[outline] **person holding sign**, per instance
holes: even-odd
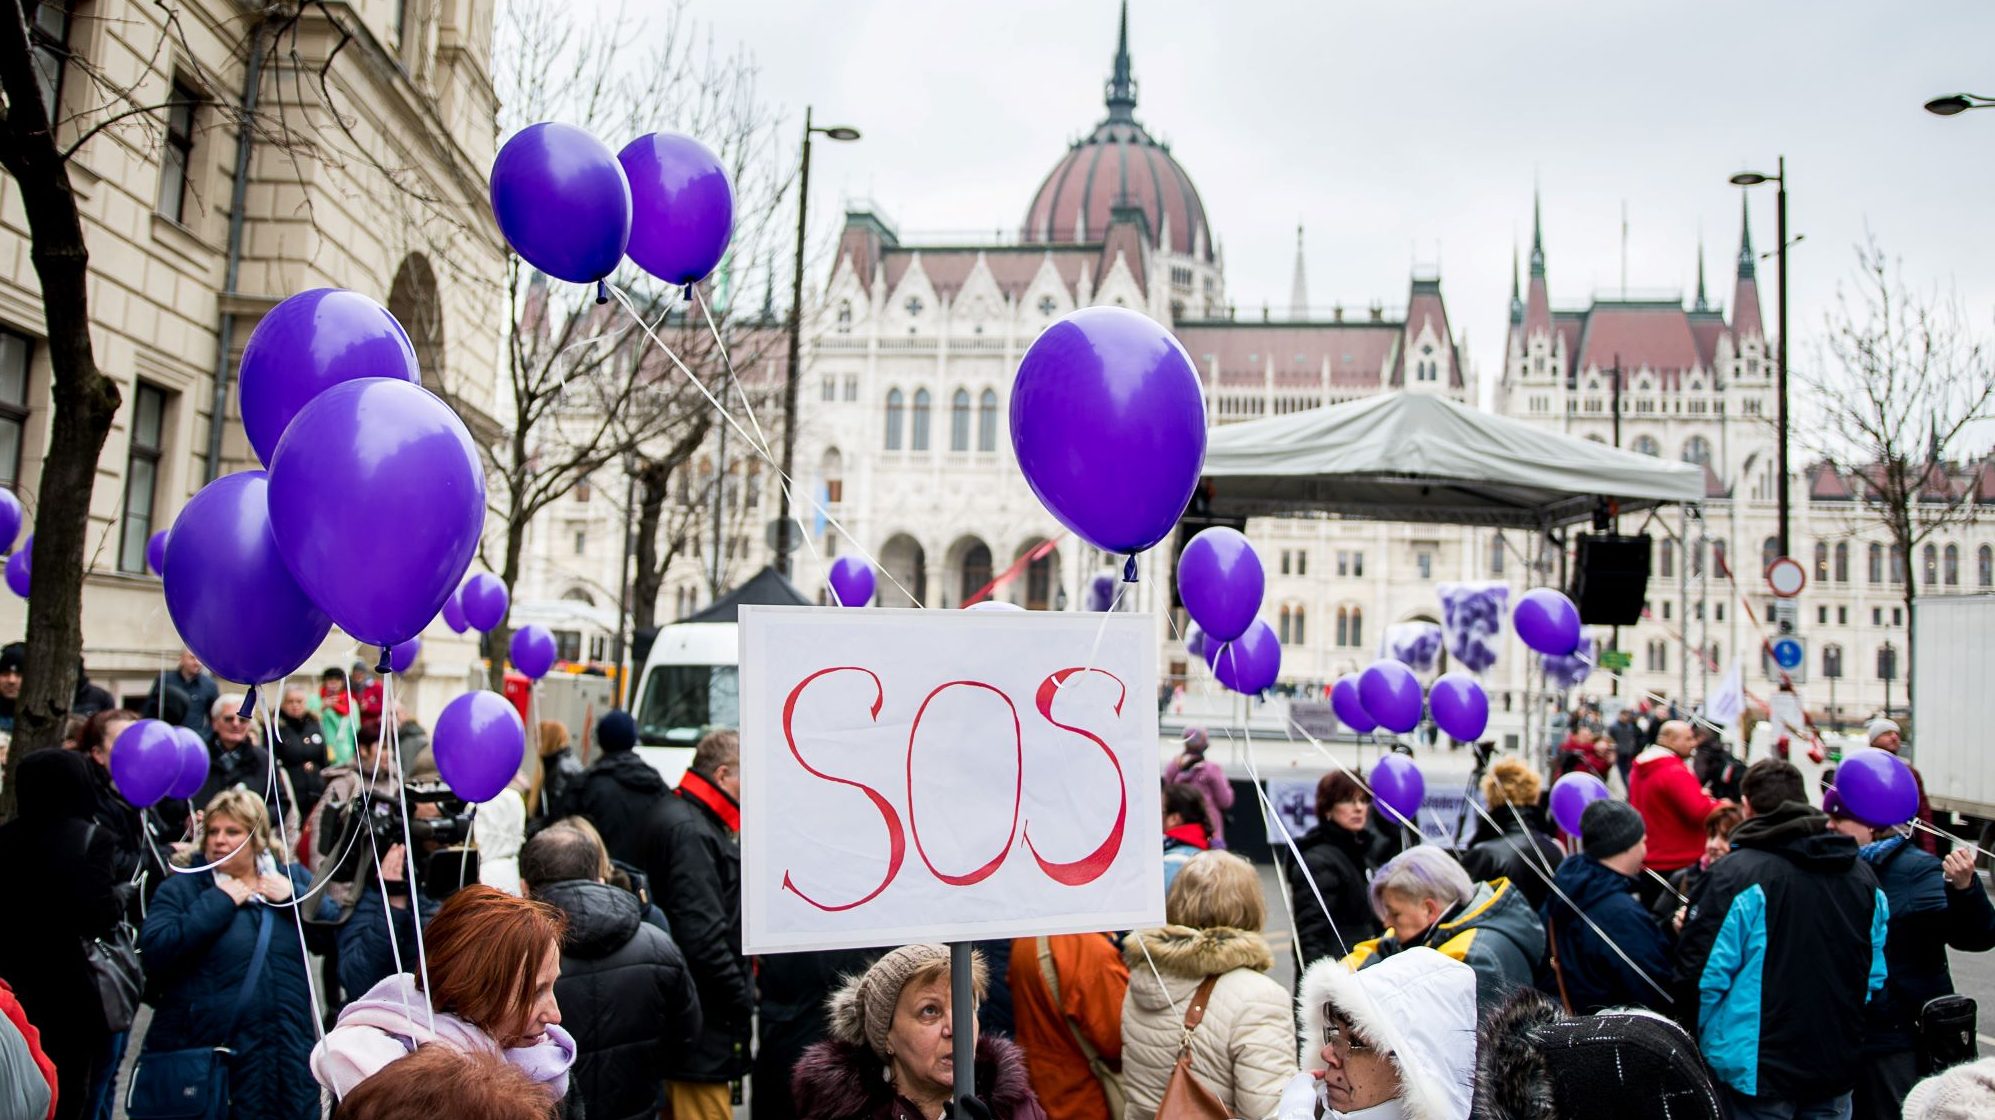
[[[954,1073],[950,953],[944,944],[915,944],[890,951],[863,974],[848,980],[828,1001],[831,1038],[808,1048],[793,1074],[792,1091],[798,1116],[813,1120],[933,1120],[950,1115]],[[1048,1120],[1028,1080],[1023,1052],[1008,1039],[984,1034],[976,1039],[976,1096],[967,1101],[961,1115],[999,1120]],[[988,975],[981,953],[973,956],[972,988],[978,1001],[986,994]]]

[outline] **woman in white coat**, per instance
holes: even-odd
[[[1123,1072],[1127,1106],[1124,1120],[1154,1120],[1179,1053],[1187,1008],[1207,977],[1215,978],[1203,1017],[1191,1036],[1192,1075],[1227,1108],[1229,1116],[1255,1120],[1274,1114],[1286,1083],[1298,1071],[1289,994],[1266,974],[1274,958],[1262,934],[1266,914],[1259,877],[1249,862],[1223,850],[1197,854],[1179,872],[1167,897],[1166,927],[1131,933],[1124,945],[1131,978],[1123,1009]]]

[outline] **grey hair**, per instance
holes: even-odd
[[[1370,884],[1369,897],[1373,911],[1384,922],[1383,896],[1388,890],[1413,900],[1432,899],[1441,903],[1444,909],[1469,900],[1474,895],[1474,884],[1459,862],[1439,846],[1421,845],[1406,850],[1379,868]]]

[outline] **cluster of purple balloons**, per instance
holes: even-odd
[[[871,564],[857,556],[846,555],[836,558],[830,567],[828,581],[839,606],[856,608],[865,607],[872,602],[876,584],[875,572]]]
[[[1282,661],[1279,641],[1271,626],[1257,617],[1265,594],[1265,571],[1256,551],[1244,535],[1229,527],[1213,527],[1200,532],[1189,541],[1178,558],[1177,579],[1180,597],[1197,628],[1187,639],[1188,650],[1206,659],[1221,684],[1234,691],[1255,696],[1274,684]]]
[[[1050,325],[1028,348],[1015,375],[1009,413],[1011,439],[1020,469],[1037,497],[1064,526],[1101,551],[1133,556],[1124,578],[1134,579],[1133,554],[1149,549],[1172,532],[1196,488],[1202,468],[1207,436],[1201,384],[1188,353],[1167,327],[1125,307],[1101,306],[1078,309]]]
[[[1382,728],[1399,735],[1416,729],[1424,712],[1430,713],[1439,729],[1458,741],[1476,741],[1487,728],[1490,702],[1481,684],[1469,673],[1457,671],[1442,675],[1424,694],[1418,679],[1409,667],[1394,659],[1380,659],[1359,673],[1346,674],[1331,685],[1332,708],[1342,724],[1359,735]]]
[[[504,583],[492,572],[480,572],[469,575],[441,607],[441,617],[453,632],[462,634],[469,628],[484,633],[497,628],[508,617],[510,602]]]
[[[4,566],[5,583],[16,595],[24,599],[30,594],[33,534],[30,534],[20,550],[7,556]],[[19,500],[11,490],[0,488],[0,554],[8,554],[12,549],[24,521],[25,513]]]
[[[637,137],[617,153],[583,128],[544,121],[521,129],[502,146],[491,172],[491,203],[502,233],[517,253],[541,272],[574,283],[597,283],[612,274],[626,255],[641,268],[675,287],[694,284],[712,272],[726,251],[734,226],[734,197],[727,171],[713,151],[691,137],[662,132]]]
[[[207,747],[199,735],[190,728],[170,725],[157,719],[143,719],[128,726],[113,743],[109,767],[115,783],[121,794],[135,807],[144,808],[166,798],[191,799],[207,781],[210,763]]]
[[[414,350],[403,328],[379,303],[355,292],[316,288],[285,299],[263,317],[246,344],[240,371],[240,396],[246,434],[267,470],[231,474],[205,486],[182,510],[165,538],[161,566],[169,614],[186,645],[222,678],[254,685],[279,680],[307,661],[335,624],[362,643],[388,649],[419,636],[463,577],[484,524],[484,475],[469,431],[449,406],[422,386]]]

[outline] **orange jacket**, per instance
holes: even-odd
[[[1107,1101],[1069,1025],[1069,1016],[1108,1066],[1119,1070],[1121,1053],[1121,1015],[1128,984],[1128,969],[1113,942],[1105,934],[1079,934],[1048,937],[1053,963],[1059,982],[1061,1008],[1056,1008],[1040,967],[1036,937],[1013,940],[1008,981],[1012,991],[1016,1039],[1025,1051],[1031,1085],[1050,1120],[1122,1120],[1109,1115]]]

